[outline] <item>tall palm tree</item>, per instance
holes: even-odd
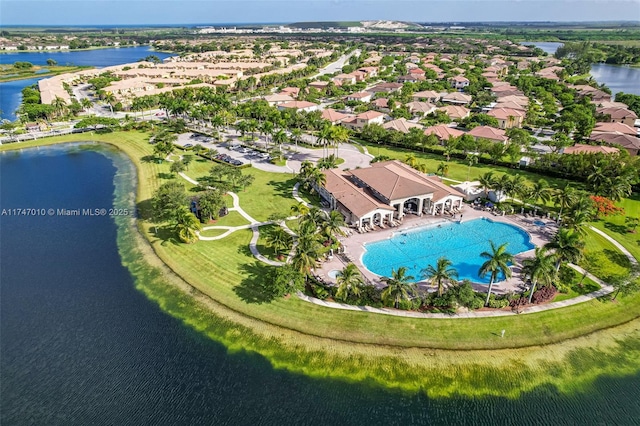
[[[559,217],[561,217],[564,209],[568,208],[576,202],[577,194],[575,189],[568,184],[564,188],[557,190],[554,195],[554,199],[555,203],[560,209],[559,213]]]
[[[306,180],[306,187],[309,188],[312,193],[317,191],[317,188],[323,187],[326,183],[326,176],[320,168],[315,168],[310,170],[309,174]]]
[[[360,296],[364,284],[364,280],[358,268],[353,263],[349,263],[341,271],[337,273],[336,280],[338,287],[336,294],[336,299],[346,301],[351,296]]]
[[[349,131],[347,128],[340,126],[332,126],[331,132],[332,140],[336,149],[335,152],[335,156],[338,157],[339,153],[339,145],[342,143],[347,143],[349,140]]]
[[[499,274],[502,273],[507,278],[511,278],[511,270],[508,265],[513,261],[513,255],[507,252],[506,250],[508,243],[504,243],[497,248],[494,242],[490,239],[491,252],[484,252],[480,253],[481,257],[488,259],[481,266],[478,273],[481,278],[485,277],[487,273],[490,273],[490,282],[487,297],[485,302],[485,306],[488,305],[493,285]]]
[[[197,231],[201,230],[201,224],[197,217],[185,206],[180,206],[175,213],[175,229],[178,233],[180,240],[186,243],[192,243],[198,240]]]
[[[431,280],[431,285],[437,288],[438,295],[442,296],[445,285],[445,283],[452,281],[458,277],[458,273],[456,269],[451,267],[453,263],[448,259],[444,257],[440,257],[437,261],[436,266],[430,265],[420,272],[424,279]]]
[[[316,267],[318,256],[319,258],[320,246],[316,236],[312,233],[304,233],[300,232],[298,238],[295,253],[291,261],[292,266],[298,271],[307,277],[311,270]]]
[[[488,190],[492,188],[494,188],[493,187],[495,183],[494,174],[491,170],[490,172],[485,173],[478,178],[479,182],[481,185],[483,189],[486,198],[488,195]]]
[[[399,267],[397,271],[392,269],[391,277],[383,277],[382,281],[388,285],[382,292],[382,298],[387,301],[393,301],[395,309],[398,309],[401,301],[408,300],[411,293],[414,287],[413,276],[406,275],[407,267]]]
[[[545,248],[554,250],[554,255],[556,263],[555,268],[557,273],[562,263],[568,262],[575,263],[581,258],[586,244],[579,232],[576,232],[566,228],[560,228],[551,241],[544,246]]]
[[[551,198],[552,190],[549,186],[548,182],[544,179],[540,179],[532,185],[529,190],[528,195],[531,200],[535,203],[541,201],[544,203],[548,202]]]
[[[536,247],[534,257],[524,259],[522,263],[523,264],[522,271],[525,277],[529,277],[532,282],[529,298],[529,303],[531,303],[533,294],[535,291],[537,283],[540,282],[546,285],[550,285],[557,274],[554,263],[554,255],[550,254],[545,247]]]
[[[449,171],[449,167],[448,163],[442,162],[440,162],[437,169],[437,173],[439,174],[441,178],[447,175]]]
[[[324,233],[329,240],[334,240],[337,235],[344,236],[346,235],[342,229],[345,224],[343,215],[336,210],[332,210],[327,217],[325,215],[324,221],[321,225]]]
[[[323,149],[322,154],[323,157],[326,157],[325,153],[325,149],[331,140],[332,138],[332,124],[326,123],[320,130],[317,137],[317,142],[322,145]],[[328,149],[327,152],[328,155]]]

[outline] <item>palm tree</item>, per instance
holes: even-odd
[[[499,274],[502,273],[507,278],[511,277],[511,270],[508,265],[513,261],[513,255],[507,252],[506,249],[508,243],[503,244],[498,247],[495,246],[494,242],[490,239],[491,252],[486,251],[481,253],[481,257],[488,259],[481,266],[478,273],[481,278],[485,277],[487,273],[491,274],[487,297],[485,302],[485,306],[488,305],[492,287]]]
[[[544,179],[540,179],[533,184],[530,188],[528,192],[528,196],[535,204],[539,200],[545,203],[549,201],[551,197],[552,190],[549,186],[548,182]],[[535,208],[537,211],[537,206]]]
[[[316,236],[312,233],[304,233],[300,232],[298,238],[295,253],[291,261],[292,267],[307,277],[311,270],[316,267],[317,260],[319,256],[320,246]]]
[[[282,150],[281,145],[285,143],[288,139],[286,134],[284,130],[280,129],[272,135],[272,141],[279,147],[280,151]]]
[[[185,206],[180,206],[175,213],[175,229],[178,233],[180,240],[186,243],[192,243],[198,240],[197,231],[201,230],[201,224],[197,217]]]
[[[62,116],[67,108],[67,104],[65,100],[57,96],[54,99],[51,104],[54,108],[57,116]]]
[[[351,296],[360,296],[364,284],[364,280],[358,268],[352,263],[348,263],[343,269],[343,270],[337,273],[336,280],[338,287],[336,294],[336,299],[346,301]]]
[[[296,152],[298,147],[298,142],[300,141],[302,134],[302,130],[298,128],[295,128],[291,130],[291,136],[296,146]]]
[[[559,217],[562,217],[563,209],[568,208],[576,202],[577,193],[574,188],[567,184],[564,188],[557,190],[554,195],[555,204],[560,207]]]
[[[291,242],[291,237],[281,226],[276,226],[267,233],[266,238],[267,243],[272,247],[273,247],[276,257],[278,257],[281,250],[285,250],[290,246]]]
[[[322,153],[324,158],[326,156],[325,153],[325,148],[329,143],[332,137],[332,129],[331,131],[332,125],[327,123],[320,130],[317,138],[317,142],[322,145],[323,149]],[[328,155],[328,151],[327,149],[327,153]]]
[[[414,286],[411,280],[415,280],[413,276],[406,275],[407,267],[399,267],[397,271],[392,269],[391,277],[383,277],[382,281],[388,285],[381,293],[383,300],[394,302],[394,307],[398,309],[401,301],[408,300]]]
[[[349,132],[347,128],[340,126],[333,126],[331,130],[331,135],[336,149],[335,156],[338,157],[339,153],[339,144],[343,143],[347,143],[349,140]]]
[[[451,268],[452,262],[448,259],[444,257],[440,257],[437,261],[436,266],[430,265],[421,271],[421,273],[424,279],[431,279],[431,285],[437,288],[438,295],[442,296],[445,284],[445,282],[450,282],[458,277],[458,273],[455,268]]]
[[[116,101],[115,95],[113,93],[109,92],[107,93],[106,93],[103,99],[109,106],[111,113],[113,113],[113,105]]]
[[[494,186],[495,182],[494,175],[492,171],[485,173],[479,177],[479,181],[484,191],[485,197],[489,196],[488,195],[488,190]]]
[[[554,265],[554,255],[549,254],[546,247],[536,247],[534,257],[524,259],[522,263],[522,272],[525,277],[529,277],[532,282],[529,298],[529,303],[531,303],[533,294],[535,290],[537,283],[541,282],[545,285],[550,285],[557,274]]]
[[[86,111],[93,106],[93,103],[87,98],[82,98],[80,102],[82,107]]]
[[[299,202],[299,203],[292,206],[290,210],[293,215],[298,216],[303,216],[309,213],[309,207],[303,202]]]
[[[324,233],[329,240],[334,240],[337,235],[344,236],[346,235],[342,229],[345,224],[343,215],[336,210],[332,210],[327,217],[325,216],[322,226]]]
[[[449,166],[448,163],[442,162],[440,162],[437,169],[437,173],[440,174],[441,178],[448,174],[449,170]]]
[[[208,149],[206,152],[206,156],[211,160],[213,160],[216,155],[218,155],[218,151],[215,149]]]
[[[471,180],[470,179],[470,171],[472,166],[478,163],[478,156],[470,153],[468,155],[467,153],[466,159],[468,166],[468,172],[467,181]]]
[[[306,180],[306,187],[309,188],[312,193],[317,191],[317,188],[323,187],[326,183],[326,176],[321,169],[315,167],[309,171],[309,174]]]
[[[581,257],[586,244],[579,232],[576,232],[566,228],[560,228],[551,241],[543,246],[547,249],[553,249],[556,262],[555,269],[558,273],[561,264],[567,262],[576,263]]]

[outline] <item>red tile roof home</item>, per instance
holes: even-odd
[[[424,134],[428,136],[432,134],[436,135],[439,140],[449,140],[450,137],[457,137],[461,136],[465,133],[459,130],[452,127],[449,127],[445,125],[436,125],[438,126],[433,126],[425,128]]]
[[[621,102],[609,101],[593,101],[592,99],[592,103],[595,103],[598,108],[620,108],[627,109],[628,107],[627,105]]]
[[[637,155],[640,148],[640,138],[618,132],[612,132],[610,133],[592,133],[589,138],[591,141],[598,142],[602,142],[610,144],[616,144],[621,146],[627,150],[631,155]]]
[[[346,98],[352,100],[360,100],[365,99],[367,100],[371,98],[371,93],[367,92],[356,92],[358,93],[353,93],[347,96]]]
[[[386,92],[387,93],[397,91],[401,89],[403,85],[400,83],[387,82],[389,83],[380,83],[367,90],[368,91],[374,93]]]
[[[498,119],[507,120],[511,117],[518,118],[524,118],[526,113],[522,110],[518,109],[504,108],[496,106],[488,112],[488,116],[489,115]]]
[[[311,102],[305,101],[289,101],[291,102],[286,102],[279,105],[279,108],[298,109],[309,109],[319,106],[316,104]]]
[[[607,122],[603,122],[601,123],[597,123],[592,132],[596,133],[611,132],[618,132],[624,134],[635,136],[638,136],[638,131],[634,128],[628,125],[623,123]]]
[[[377,209],[382,209],[391,211],[396,210],[387,205],[383,204],[373,197],[366,193],[364,189],[360,188],[354,184],[347,178],[351,174],[337,169],[323,171],[326,177],[326,181],[324,185],[325,189],[341,204],[351,213],[357,217],[360,218]]]
[[[479,138],[491,140],[497,142],[505,143],[508,139],[504,130],[495,128],[488,126],[479,126],[466,133],[475,138]]]
[[[383,124],[383,127],[388,130],[394,130],[406,134],[410,132],[410,129],[415,128],[421,129],[424,127],[421,125],[416,123],[410,122],[403,118],[393,120]]]
[[[470,82],[468,81],[470,80],[463,76],[458,75],[456,76],[455,76],[450,79],[451,81],[460,82]]]
[[[445,95],[441,98],[442,102],[451,103],[466,104],[471,103],[472,99],[472,95],[468,95],[458,92],[453,92]]]
[[[526,108],[529,103],[529,100],[527,96],[521,95],[509,95],[503,96],[501,95],[497,97],[497,103],[511,102],[519,105],[524,108]]]
[[[301,88],[293,87],[285,87],[287,88],[283,88],[280,92],[280,94],[288,95],[293,97],[297,97],[299,95],[300,89]]]
[[[414,93],[411,97],[414,99],[421,100],[436,101],[441,97],[440,93],[439,93],[435,91],[429,90],[427,91],[422,91]]]
[[[419,68],[414,68],[409,70],[409,74],[425,75],[425,71]]]
[[[470,115],[470,110],[462,106],[454,105],[447,106],[438,108],[438,110],[445,112],[450,118],[455,120],[464,118]]]
[[[606,154],[610,154],[619,152],[620,151],[616,148],[604,146],[597,146],[581,144],[576,144],[576,145],[569,147],[564,148],[562,152],[564,154],[581,154],[583,153],[588,154],[601,153]]]
[[[388,101],[390,101],[386,98],[377,98],[372,102],[373,106],[380,108],[387,108],[388,106]]]
[[[383,113],[376,111],[367,111],[362,113],[361,113],[356,116],[357,119],[367,120],[371,120],[385,115]]]
[[[334,124],[340,123],[345,120],[354,118],[353,114],[346,114],[342,113],[330,108],[323,110],[321,118],[329,121]]]
[[[429,114],[435,111],[436,107],[432,104],[427,102],[421,102],[413,101],[415,102],[410,102],[406,104],[407,109],[412,113],[418,113],[424,115]]]
[[[635,112],[625,108],[598,108],[596,111],[597,113],[605,115],[609,115],[613,119],[619,120],[631,118],[635,120],[638,118]]]

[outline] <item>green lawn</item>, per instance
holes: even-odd
[[[568,291],[565,293],[560,293],[552,300],[555,302],[569,299],[599,290],[601,286],[587,277],[583,277],[580,273],[566,266],[562,266],[560,271],[561,277],[565,279],[563,283],[568,287]]]
[[[213,229],[209,230],[201,230],[200,234],[205,237],[216,237],[223,234],[228,231],[225,229]]]
[[[250,223],[241,215],[236,211],[230,211],[226,216],[220,217],[216,220],[206,224],[205,226],[230,226],[232,227],[246,225]],[[228,207],[231,207],[232,201],[231,196],[226,196],[225,198]]]
[[[625,247],[635,258],[640,260],[640,226],[635,234],[628,232],[624,224],[625,217],[629,216],[634,217],[640,217],[640,194],[635,194],[630,198],[626,198],[621,201],[616,203],[616,206],[624,208],[625,215],[610,216],[591,224],[596,228],[603,231],[613,238]]]
[[[612,278],[622,276],[629,272],[630,264],[630,260],[610,242],[602,236],[588,229],[585,239],[586,246],[584,252],[584,258],[578,263],[589,272],[608,283]]]

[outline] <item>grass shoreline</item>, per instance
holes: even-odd
[[[623,299],[621,304],[629,307],[616,309],[599,301],[587,302],[598,314],[580,309],[565,308],[556,312],[528,315],[533,320],[541,320],[545,323],[543,327],[532,327],[530,333],[534,337],[521,336],[517,338],[495,342],[478,344],[474,339],[463,335],[469,330],[468,321],[479,327],[489,336],[488,330],[496,330],[522,322],[529,324],[528,320],[518,316],[499,319],[440,319],[409,319],[396,317],[384,320],[375,315],[369,314],[346,312],[328,312],[326,308],[310,307],[307,303],[294,299],[273,302],[273,306],[277,305],[276,314],[265,314],[262,305],[254,317],[247,310],[252,312],[253,304],[244,311],[233,304],[228,297],[217,297],[216,291],[221,290],[211,283],[193,282],[181,267],[179,259],[167,258],[172,254],[160,245],[149,240],[149,225],[138,221],[137,226],[146,242],[161,262],[190,286],[215,301],[218,306],[233,312],[233,316],[240,315],[270,326],[311,337],[346,343],[356,342],[363,345],[396,348],[437,348],[460,351],[520,348],[554,344],[626,323],[640,317],[640,309],[634,307],[640,300],[639,296]],[[128,155],[136,167],[139,185],[137,190],[138,202],[148,198],[152,189],[143,183],[155,180],[146,169],[157,169],[157,166],[144,164],[132,153],[131,144],[100,135],[92,139],[113,145]],[[453,345],[448,338],[420,338],[393,338],[379,328],[368,335],[356,332],[358,328],[374,321],[390,327],[411,327],[415,334],[427,333],[435,325],[436,332],[453,333],[460,341]],[[581,326],[572,330],[548,328],[553,323],[562,322],[573,315],[598,317],[603,321],[589,327]],[[314,328],[313,324],[300,324],[284,321],[277,316],[281,312],[287,312],[299,318],[306,317],[310,323],[315,315],[334,317],[332,321]],[[1,146],[0,150],[41,146],[73,140],[78,141],[87,140],[86,135],[78,135],[74,138],[64,137],[50,139],[12,146]],[[235,237],[226,237],[231,241],[243,245],[248,237],[247,231],[238,231]],[[337,324],[353,320],[356,324],[337,331],[331,329]],[[363,320],[363,316],[369,316],[368,321]],[[305,311],[301,317],[299,310]],[[456,326],[455,322],[465,325]],[[612,311],[617,313],[612,318]]]
[[[640,369],[640,319],[634,317],[612,327],[564,340],[559,344],[537,345],[520,348],[436,349],[425,347],[402,347],[378,343],[372,344],[310,335],[269,323],[233,309],[200,291],[171,268],[159,255],[149,240],[148,228],[133,217],[116,216],[117,241],[122,263],[133,274],[136,288],[167,313],[177,318],[187,326],[226,346],[231,354],[246,351],[261,355],[275,368],[319,379],[330,379],[407,392],[422,392],[433,398],[446,398],[456,394],[468,397],[499,396],[513,399],[543,386],[552,386],[563,394],[589,392],[592,383],[599,377],[622,377],[636,374]],[[116,161],[114,203],[116,207],[127,207],[145,197],[149,190],[144,184],[149,178],[142,170],[139,158],[135,158],[128,140],[115,142],[99,135],[94,141],[108,144],[117,154],[131,161]],[[44,145],[67,142],[63,137]],[[82,142],[86,135],[78,135],[76,142]],[[130,174],[135,174],[138,179],[129,179]],[[535,322],[536,314],[528,316]]]

